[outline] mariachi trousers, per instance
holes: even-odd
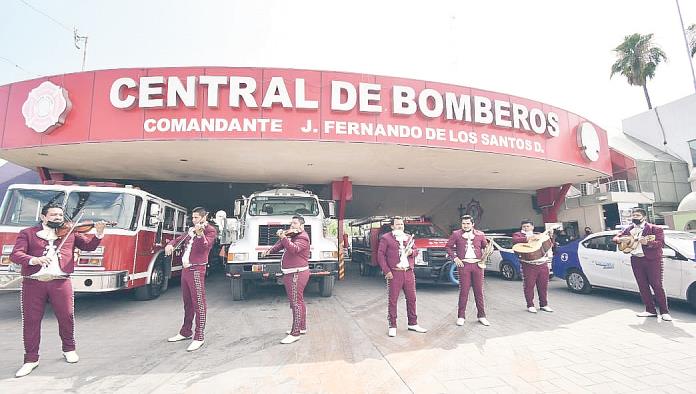
[[[406,299],[406,304],[408,321],[408,325],[417,325],[416,304],[416,290],[415,275],[413,270],[409,269],[405,271],[396,269],[392,269],[393,279],[387,280],[388,296],[388,322],[390,328],[397,328],[397,302],[402,289]]]
[[[56,279],[48,281],[41,281],[24,277],[22,281],[20,299],[25,353],[24,358],[24,363],[35,362],[39,361],[39,348],[41,336],[41,325],[47,301],[51,305],[58,323],[63,352],[75,351],[74,326],[74,295],[71,279]]]
[[[457,267],[459,275],[459,291],[458,318],[465,318],[465,313],[469,295],[470,288],[473,287],[474,296],[477,310],[477,318],[481,318],[486,317],[484,306],[484,296],[483,292],[484,280],[484,270],[475,263],[465,263],[463,267]]]
[[[648,259],[645,257],[631,256],[631,264],[633,272],[637,282],[641,298],[646,308],[646,312],[657,314],[656,306],[653,297],[652,293],[654,293],[661,314],[669,313],[666,295],[663,285],[663,263],[661,259]]]
[[[540,307],[548,306],[547,294],[548,296],[549,270],[548,263],[536,264],[528,263],[521,261],[521,266],[523,278],[523,286],[525,299],[528,307],[534,307],[534,287],[536,286],[539,298],[539,303]]]
[[[293,316],[292,326],[290,331],[290,335],[295,336],[299,336],[301,331],[306,330],[306,307],[304,301],[303,293],[310,277],[310,272],[308,269],[303,271],[285,274],[283,276],[283,282]]]
[[[195,334],[192,338],[197,341],[203,341],[207,310],[205,284],[206,264],[197,264],[190,267],[182,269],[181,285],[184,308],[184,320],[179,334],[185,337],[191,337],[193,333],[192,328],[194,317],[196,318],[196,323]]]

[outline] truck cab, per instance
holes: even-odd
[[[226,274],[230,279],[230,287],[234,301],[245,299],[250,285],[274,284],[282,284],[281,258],[283,253],[271,254],[262,258],[263,252],[271,248],[278,240],[277,231],[281,229],[288,229],[293,216],[300,215],[305,219],[304,229],[310,237],[310,249],[309,268],[311,275],[311,280],[318,281],[321,295],[325,297],[331,296],[338,271],[338,255],[337,240],[328,238],[327,227],[333,212],[333,201],[328,201],[330,213],[326,214],[318,197],[310,192],[283,187],[254,193],[235,202],[235,219],[228,219],[226,227],[233,232],[233,240],[228,249],[226,268]]]

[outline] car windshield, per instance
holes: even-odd
[[[675,249],[680,253],[686,257],[690,259],[695,259],[694,243],[696,240],[696,234],[686,233],[688,232],[670,232],[665,234],[665,242],[671,247]]]
[[[506,249],[511,249],[513,244],[512,242],[512,238],[508,237],[504,237],[506,238],[494,238],[495,243],[501,248]]]
[[[433,225],[429,224],[405,224],[404,232],[411,234],[416,238],[447,238],[442,231]]]
[[[17,189],[13,189],[8,192],[3,205],[1,224],[12,226],[33,226],[39,222],[42,207],[50,203],[56,204],[62,206],[66,195],[63,191],[51,190]]]
[[[251,199],[249,209],[249,215],[256,216],[296,215],[311,216],[316,216],[320,213],[316,198],[306,197],[296,197],[292,198],[284,197],[260,196]]]
[[[80,221],[83,222],[89,220],[103,220],[117,223],[114,227],[123,229],[134,230],[137,228],[137,223],[142,199],[133,195],[124,193],[102,192],[81,192],[71,192],[68,197],[65,209],[66,216],[76,219],[81,214]]]

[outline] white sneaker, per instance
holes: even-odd
[[[307,330],[301,330],[299,331],[300,335],[305,335],[307,332]],[[286,333],[288,335],[292,334],[291,333],[291,330],[287,330]]]
[[[186,337],[179,334],[176,335],[167,339],[168,342],[177,342],[179,341],[191,339],[191,337]]]
[[[465,322],[465,319],[463,318],[458,318],[456,322],[456,325],[459,326],[463,326]]]
[[[664,321],[671,321],[673,320],[670,314],[666,313],[661,315],[661,319]]]
[[[201,348],[204,343],[204,341],[193,340],[187,348],[186,350],[189,352],[195,351]]]
[[[554,312],[554,311],[551,307],[547,305],[547,306],[540,307],[540,310],[547,312]]]
[[[478,320],[482,325],[486,326],[490,326],[490,322],[484,317],[480,318]]]
[[[533,306],[527,308],[527,311],[531,313],[537,313],[537,309]]]
[[[79,361],[79,357],[76,351],[71,351],[67,352],[63,352],[63,355],[67,363],[76,363]]]
[[[15,377],[19,378],[27,375],[31,373],[39,364],[38,360],[37,362],[34,362],[24,363],[20,369],[16,372]]]
[[[420,333],[426,333],[428,330],[416,324],[417,325],[410,325],[408,326],[408,330],[413,331]]]
[[[657,315],[658,314],[648,312],[646,311],[642,311],[644,312],[637,313],[636,316],[639,317],[656,317]]]
[[[299,340],[300,338],[300,336],[296,336],[288,335],[279,343],[284,344],[291,344]]]
[[[397,333],[397,332],[396,328],[392,327],[391,327],[389,328],[388,329],[388,336],[391,337],[396,337]]]

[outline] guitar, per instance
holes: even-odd
[[[619,237],[618,249],[624,253],[629,254],[636,249],[640,243],[641,239],[646,239],[648,242],[653,241],[656,239],[655,235],[650,235],[643,237],[638,234],[638,237],[632,236]]]
[[[535,240],[523,243],[518,243],[513,245],[512,249],[522,261],[533,261],[538,260],[546,256],[549,250],[551,250],[554,244],[553,238],[551,237],[551,233],[556,229],[562,227],[559,225],[551,227],[542,233],[538,234],[538,238]]]

